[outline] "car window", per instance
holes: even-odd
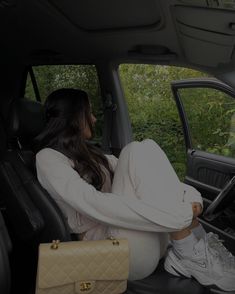
[[[93,112],[97,119],[97,122],[95,128],[95,135],[93,139],[94,142],[101,143],[102,138],[103,118],[102,102],[101,97],[99,83],[97,74],[95,66],[91,65],[52,65],[48,66],[34,66],[33,71],[41,100],[43,104],[48,95],[53,91],[60,88],[69,88],[67,87],[77,88],[85,90],[88,94],[92,105]],[[25,97],[32,100],[36,100],[36,97],[31,78],[30,74],[28,74],[27,79],[25,91]]]
[[[183,105],[190,130],[192,144],[192,148],[195,149],[204,151],[215,154],[232,157],[235,156],[235,99],[229,95],[219,90],[211,88],[198,87],[196,88],[182,88],[177,90]]]
[[[25,88],[25,96],[24,94],[25,98],[26,98],[30,100],[37,101],[37,98],[35,93],[35,89],[34,89],[31,75],[28,70],[27,75],[27,76]]]
[[[201,77],[206,75],[197,71],[189,69],[170,66],[151,65],[141,64],[122,64],[119,68],[120,77],[129,111],[133,132],[134,140],[142,140],[146,138],[150,138],[156,141],[166,153],[168,157],[175,169],[179,177],[183,180],[186,169],[186,159],[185,146],[182,125],[179,116],[175,101],[172,94],[171,87],[171,81],[193,77]]]

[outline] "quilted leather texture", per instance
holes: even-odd
[[[128,241],[124,239],[119,239],[119,245],[113,245],[113,240],[83,241],[62,242],[58,244],[58,249],[51,249],[51,243],[44,244],[40,244],[39,249],[38,267],[36,293],[39,294],[70,294],[74,293],[109,294],[123,293],[126,288],[129,269],[129,252]],[[88,282],[92,285],[91,289],[81,290],[80,282]]]
[[[126,280],[124,281],[96,281],[95,284],[94,289],[93,287],[91,291],[83,291],[79,290],[80,288],[76,289],[75,284],[64,285],[62,286],[42,289],[38,288],[36,290],[36,294],[75,294],[73,293],[80,294],[84,293],[89,294],[120,294],[125,292],[127,287],[127,282]]]

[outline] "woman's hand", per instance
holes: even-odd
[[[194,202],[192,203],[193,217],[195,218],[199,216],[202,212],[203,209],[202,208],[201,204],[198,202]]]

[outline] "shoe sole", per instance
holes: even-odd
[[[205,276],[203,276],[203,282],[198,275],[197,277],[193,276],[189,273],[187,271],[177,260],[177,256],[176,258],[175,255],[169,251],[166,260],[165,258],[164,266],[165,270],[171,274],[178,277],[194,278],[195,279],[202,285],[206,287],[214,287],[218,290],[223,291],[235,291],[235,289],[234,288],[230,289],[223,286],[225,285],[220,285],[220,281],[216,281],[216,283],[210,280],[209,282],[209,279],[206,283],[205,278]]]

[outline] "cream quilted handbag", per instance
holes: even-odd
[[[57,240],[52,243],[40,244],[39,249],[39,253],[36,288],[36,294],[83,294],[117,294],[125,292],[127,285],[127,280],[129,272],[129,252],[128,241],[125,239],[106,239],[108,240],[88,241],[80,241],[60,242]]]

